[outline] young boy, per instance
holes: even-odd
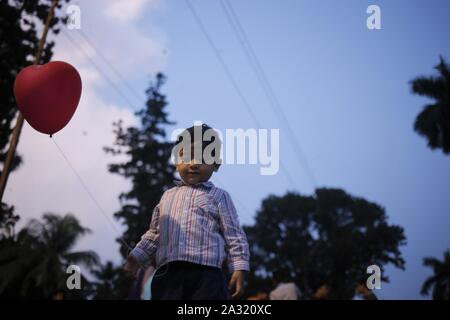
[[[181,178],[177,185],[164,193],[159,204],[155,207],[149,230],[143,235],[141,240],[131,252],[124,268],[127,274],[134,276],[141,265],[145,267],[154,263],[157,269],[151,285],[151,294],[153,300],[172,299],[228,299],[230,289],[232,298],[239,298],[243,293],[244,275],[249,269],[249,251],[246,236],[240,226],[234,205],[228,192],[215,186],[209,180],[211,176],[220,167],[220,140],[217,132],[204,124],[188,128],[179,135],[174,151],[176,168]],[[222,270],[225,259],[232,274],[228,287]]]

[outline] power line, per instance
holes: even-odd
[[[262,128],[262,127],[258,120],[256,116],[253,112],[247,100],[243,94],[232,74],[219,52],[219,51],[215,45],[197,13],[192,5],[189,0],[185,0],[192,13],[195,19],[206,38],[220,64],[224,70],[226,74],[245,106],[247,110],[256,124],[258,128]]]
[[[145,104],[145,101],[139,93],[131,86],[127,80],[102,53],[89,38],[81,29],[78,29],[79,33],[82,37],[94,50],[97,54],[108,66],[115,74],[117,77],[121,79],[124,84],[125,84],[129,91],[133,93],[136,98],[142,103]]]
[[[228,78],[232,84],[238,95],[242,101],[246,109],[257,126],[258,128],[262,128],[261,124],[252,110],[247,100],[243,94],[231,72],[213,41],[202,22],[195,9],[192,5],[189,0],[185,0],[191,12],[200,28],[207,40],[220,64],[225,72]],[[280,164],[281,169],[291,186],[295,188],[293,180],[284,166],[282,162]]]
[[[246,206],[238,197],[233,197],[234,201],[242,210],[244,212],[251,218],[252,218],[251,212],[250,211]],[[225,185],[221,179],[219,179],[217,175],[216,175],[212,178],[220,184],[223,185]]]
[[[89,196],[105,219],[106,219],[118,236],[120,241],[128,250],[132,249],[128,244],[123,238],[118,230],[114,224],[109,218],[105,211],[101,206],[92,193],[82,178],[63,151],[61,147],[57,144],[57,143],[53,136],[51,139],[66,162],[73,172],[83,188]]]
[[[107,82],[124,100],[133,110],[137,110],[138,109],[134,107],[134,105],[125,94],[114,82],[110,80],[108,76],[96,63],[87,53],[82,46],[75,41],[69,34],[69,33],[64,31],[64,28],[62,28],[62,32],[66,37],[71,42],[73,46],[77,47],[81,52],[90,62],[100,74]]]
[[[259,82],[264,93],[269,101],[271,107],[280,122],[288,130],[288,136],[298,155],[302,164],[314,187],[317,185],[314,173],[310,167],[303,151],[285,115],[277,97],[257,56],[238,17],[233,8],[229,0],[220,0],[221,6],[237,38],[240,45],[246,56],[248,61],[251,66],[254,73]]]

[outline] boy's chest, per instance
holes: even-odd
[[[219,214],[218,202],[211,193],[204,189],[198,188],[180,187],[162,200],[160,211],[161,209],[160,215],[174,220],[180,223],[186,223],[193,220],[199,222],[212,222],[218,220]]]

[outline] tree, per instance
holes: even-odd
[[[15,234],[15,226],[19,219],[19,216],[14,214],[14,206],[9,206],[5,203],[1,203],[0,206],[0,246],[4,245],[6,241],[14,238]]]
[[[259,292],[269,292],[277,282],[295,282],[299,287],[303,298],[312,298],[317,289],[327,286],[327,298],[338,299],[350,299],[354,297],[357,285],[367,278],[366,267],[375,264],[382,268],[385,264],[390,263],[399,268],[404,269],[404,262],[398,247],[404,244],[405,238],[401,227],[388,224],[384,209],[378,205],[361,198],[354,197],[339,189],[318,188],[313,196],[303,196],[296,193],[288,193],[281,197],[271,195],[262,201],[262,208],[258,211],[254,225],[244,227],[250,245],[251,255],[251,272],[248,278],[248,294]],[[389,280],[386,276],[382,275],[383,282]]]
[[[148,228],[154,208],[159,202],[163,192],[173,185],[175,168],[169,161],[174,143],[166,141],[166,134],[164,126],[173,124],[168,118],[165,108],[167,104],[165,95],[160,92],[166,78],[161,74],[157,74],[155,82],[150,84],[150,88],[146,91],[148,98],[145,108],[135,113],[140,119],[140,127],[133,127],[123,128],[121,120],[114,123],[116,136],[115,147],[104,147],[105,152],[115,155],[126,154],[129,158],[126,162],[110,164],[109,171],[131,180],[132,184],[131,190],[120,194],[121,208],[115,215],[117,219],[122,221],[127,228],[122,238],[130,247],[134,247]],[[120,252],[124,258],[128,255],[129,249],[119,240],[121,245]]]
[[[175,124],[168,120],[168,115],[165,109],[167,105],[166,96],[160,92],[165,80],[165,76],[159,73],[146,91],[147,97],[146,107],[135,113],[140,120],[140,126],[124,128],[121,120],[113,124],[116,139],[113,147],[104,147],[105,152],[114,156],[126,154],[129,158],[124,162],[110,164],[108,168],[110,172],[131,180],[132,186],[128,192],[121,193],[119,197],[121,209],[113,215],[125,225],[126,229],[121,238],[117,239],[120,244],[120,252],[123,258],[127,257],[131,248],[135,246],[149,226],[154,208],[159,202],[164,191],[173,186],[175,167],[169,163],[173,144],[167,140],[164,126]],[[132,282],[123,278],[123,272],[118,268],[119,275],[116,280],[116,292],[107,298],[119,297],[123,298],[127,296]]]
[[[417,117],[414,126],[415,131],[426,138],[428,141],[428,146],[432,149],[442,149],[445,155],[450,153],[450,71],[449,66],[441,56],[440,63],[435,68],[438,72],[438,76],[431,76],[427,77],[423,76],[414,79],[411,83],[412,92],[419,95],[431,98],[434,102],[425,106],[423,110]]]
[[[93,282],[94,287],[94,291],[93,300],[113,300],[122,299],[124,296],[119,293],[121,292],[117,290],[117,287],[122,287],[119,284],[126,280],[124,278],[123,272],[120,267],[115,266],[110,260],[105,265],[101,265],[92,272],[98,281]]]
[[[446,250],[444,253],[444,259],[441,261],[435,258],[431,257],[427,257],[423,259],[423,264],[428,267],[432,268],[434,273],[431,277],[427,278],[422,287],[421,292],[422,295],[428,295],[431,288],[432,290],[432,296],[433,300],[450,300],[450,250]]]
[[[82,273],[82,290],[68,290],[66,284],[68,276],[66,272],[68,266],[72,264],[83,265],[89,270],[98,263],[98,256],[93,251],[71,251],[78,239],[90,231],[80,225],[79,221],[72,215],[59,216],[52,214],[44,214],[42,222],[34,219],[30,221],[26,227],[21,230],[9,245],[0,247],[0,296],[11,298],[44,299],[50,299],[55,293],[62,292],[65,298],[85,298],[90,294],[89,283]]]

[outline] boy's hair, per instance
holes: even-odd
[[[209,164],[220,164],[221,162],[220,156],[221,146],[221,141],[218,132],[211,127],[206,124],[200,125],[195,125],[188,128],[184,130],[179,134],[175,143],[174,152],[175,159],[179,161],[179,151],[183,149],[183,155],[186,155],[186,150],[189,156],[191,151],[190,149],[193,145],[197,146],[201,144],[201,150],[202,160]],[[204,154],[206,148],[210,151],[210,155],[206,154],[207,159],[203,159]],[[208,160],[209,156],[213,158]]]

